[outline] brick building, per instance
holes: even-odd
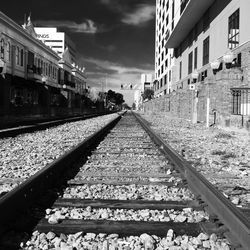
[[[250,49],[250,28],[248,22],[248,11],[250,7],[250,2],[247,0],[207,0],[171,1],[157,0],[157,3],[167,5],[173,10],[168,13],[170,22],[168,24],[165,39],[165,48],[173,50],[172,66],[169,67],[167,71],[171,71],[173,81],[169,87],[169,93],[161,97],[157,102],[160,107],[154,106],[153,101],[145,104],[145,109],[151,109],[168,111],[174,115],[191,119],[195,122],[197,121],[206,122],[210,126],[213,122],[226,126],[232,125],[239,127],[249,125],[250,109],[250,57],[249,53]]]

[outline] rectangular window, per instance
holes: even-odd
[[[239,115],[250,115],[250,88],[240,89],[231,89],[232,97],[232,114]]]
[[[168,84],[167,83],[167,74],[165,74],[164,79],[164,85]]]
[[[197,63],[198,51],[197,46],[194,51],[194,69],[197,69]]]
[[[169,8],[169,0],[168,0],[166,4],[166,10],[170,9]]]
[[[28,65],[33,66],[34,64],[34,53],[33,53],[29,51],[28,52]]]
[[[191,74],[192,73],[193,65],[193,52],[191,52],[190,54],[189,52],[188,59],[188,74]]]
[[[228,25],[228,48],[231,49],[232,49],[238,46],[239,44],[239,15],[240,13],[238,8],[229,18]]]
[[[181,60],[179,67],[179,78],[181,81],[182,75],[182,62]]]
[[[209,35],[203,42],[203,66],[209,63]]]
[[[4,49],[4,39],[1,39],[0,44],[0,58],[3,59],[4,59],[4,52],[5,54]]]
[[[168,66],[168,59],[166,59],[165,62],[165,68],[169,67]]]
[[[175,1],[173,0],[172,3],[172,22],[171,27],[173,31],[174,28],[174,21],[175,7]]]
[[[25,50],[21,49],[20,54],[20,63],[23,68],[24,65],[24,51]]]

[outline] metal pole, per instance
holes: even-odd
[[[209,127],[209,115],[210,103],[210,99],[211,98],[207,97],[207,104],[206,117],[206,127]]]

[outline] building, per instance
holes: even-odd
[[[152,89],[153,85],[152,76],[152,74],[142,74],[141,77],[141,90],[144,91],[147,89]]]
[[[156,0],[156,20],[155,43],[155,76],[154,87],[155,97],[157,97],[168,94],[171,90],[171,85],[174,80],[172,76],[172,71],[174,70],[173,49],[165,47],[166,40],[169,35],[171,29],[172,23],[172,19],[175,13],[174,4],[170,4],[180,1],[179,0],[175,1],[167,0]]]
[[[157,0],[156,34],[158,37],[156,40],[156,74],[159,86],[155,86],[158,95],[162,93],[161,80],[164,79],[164,72],[171,72],[171,77],[172,81],[165,85],[171,95],[166,98],[170,99],[168,110],[175,110],[179,116],[191,117],[194,121],[206,121],[208,125],[212,123],[219,123],[223,125],[233,125],[237,126],[244,125],[248,126],[248,122],[250,114],[250,60],[249,56],[250,44],[250,27],[248,23],[248,11],[250,8],[250,1],[246,0],[233,0],[229,1],[225,0],[182,0],[173,0],[169,1]],[[169,60],[168,56],[164,57],[164,48],[166,55],[168,50],[172,51],[172,63],[166,63],[167,67],[166,71],[162,70],[163,60]],[[162,40],[165,31],[164,44],[159,45]],[[162,87],[167,82],[162,80]]]
[[[48,46],[53,50],[61,57],[66,49],[67,48],[68,48],[70,56],[71,63],[76,63],[77,59],[77,55],[76,46],[72,40],[70,39],[68,35],[63,32],[58,32],[56,27],[35,27],[35,31],[38,39]]]
[[[64,52],[61,57],[54,51],[38,39],[32,23],[29,17],[22,27],[9,18],[4,13],[0,12],[0,117],[6,119],[19,117],[62,115],[68,115],[77,113],[81,113],[81,96],[84,95],[86,87],[86,77],[83,70],[71,63],[71,56],[68,47]]]
[[[36,114],[46,113],[50,102],[52,92],[56,92],[60,87],[57,80],[58,74],[58,61],[60,58],[55,52],[46,46],[40,41],[36,39],[32,24],[30,18],[23,28],[17,24],[0,11],[0,48],[1,53],[0,57],[5,69],[1,77],[0,92],[0,115],[25,115],[29,113]]]

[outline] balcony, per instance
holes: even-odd
[[[195,25],[201,18],[208,8],[212,5],[215,0],[184,0],[181,5],[180,11],[181,15],[179,20],[175,20],[176,25],[166,41],[166,48],[174,48],[178,47],[180,43],[184,40]]]
[[[27,77],[28,79],[40,82],[42,82],[42,68],[38,67],[37,67],[34,65],[27,65]]]

